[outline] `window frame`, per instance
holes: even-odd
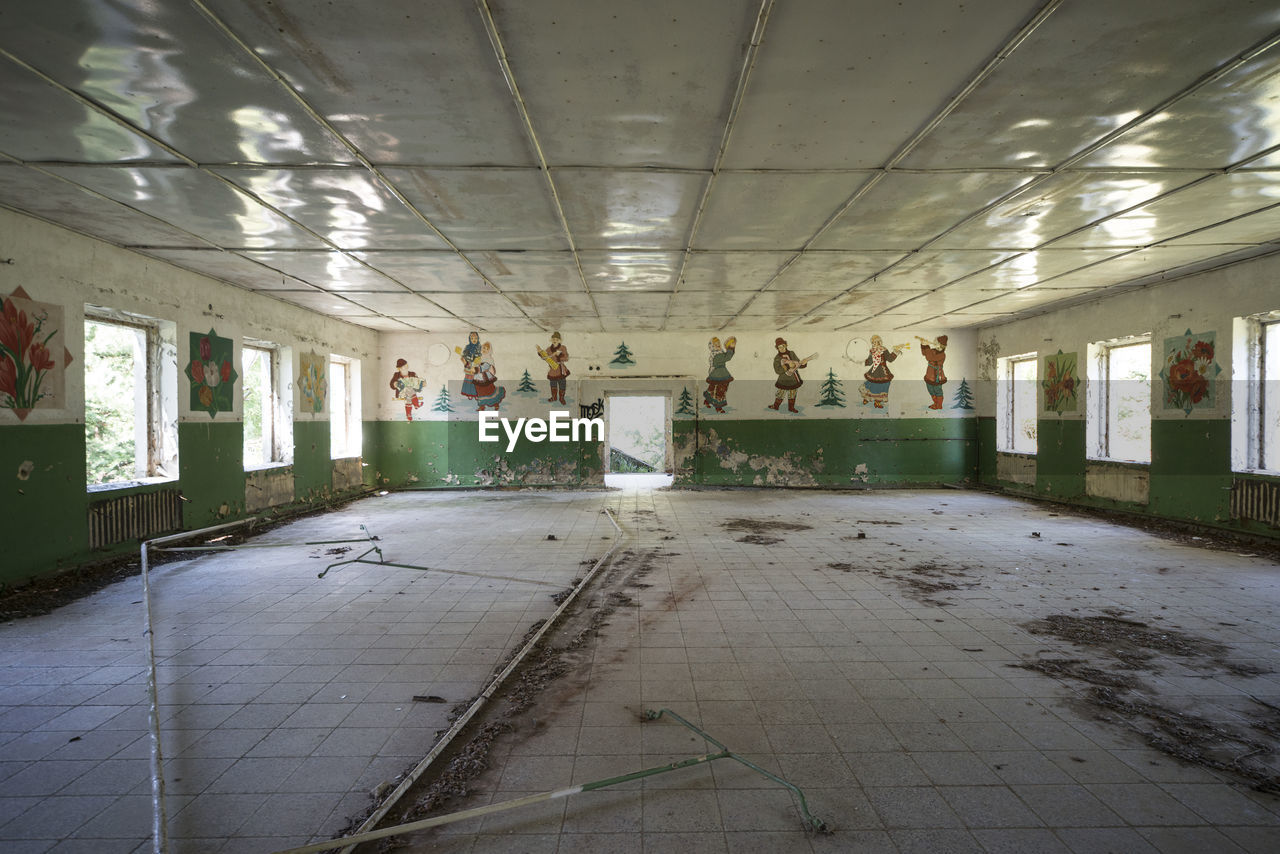
[[[288,396],[289,386],[285,376],[284,366],[291,361],[291,349],[269,341],[247,338],[241,342],[240,370],[243,377],[241,395],[241,422],[243,431],[245,423],[245,408],[244,403],[249,387],[245,362],[245,356],[248,351],[255,351],[267,354],[269,399],[263,401],[264,437],[268,460],[250,463],[247,458],[243,460],[243,467],[246,472],[292,465],[293,438],[292,433],[292,406]]]
[[[177,364],[176,323],[157,318],[94,305],[85,305],[82,324],[92,323],[125,328],[143,334],[142,406],[137,405],[135,387],[135,464],[133,477],[102,483],[87,483],[89,446],[86,440],[86,491],[92,493],[174,481],[179,478],[177,426]],[[85,359],[85,403],[87,408],[88,364]],[[140,419],[143,425],[141,431],[136,424]]]
[[[1267,368],[1268,333],[1275,338],[1273,344],[1280,360],[1280,310],[1235,318],[1233,326],[1232,387],[1232,471],[1280,477],[1280,426],[1276,427],[1274,434],[1268,435],[1267,407],[1280,405],[1280,376],[1269,378]],[[1267,467],[1269,455],[1274,457],[1273,466]],[[1269,399],[1268,388],[1275,399]]]
[[[1152,407],[1154,396],[1152,361],[1154,344],[1151,333],[1140,334],[1090,343],[1088,349],[1086,396],[1086,461],[1141,466],[1150,466],[1152,457],[1151,440]],[[1119,397],[1113,397],[1114,384],[1111,380],[1111,363],[1113,350],[1146,345],[1148,352],[1148,389],[1146,405],[1147,443],[1145,460],[1115,456],[1111,434],[1113,403]]]
[[[1032,411],[1033,420],[1038,421],[1039,409],[1038,387],[1039,367],[1039,352],[1033,351],[1000,358],[997,362],[997,451],[1001,453],[1034,456],[1038,454],[1038,434],[1031,440],[1034,447],[1030,450],[1019,449],[1016,426],[1018,419],[1017,392],[1019,387],[1014,377],[1017,366],[1030,363],[1036,372],[1032,384],[1037,389]]]
[[[360,394],[359,359],[330,353],[328,362],[329,372],[329,389],[328,402],[331,434],[330,455],[332,460],[358,458],[362,456],[362,434],[360,422]],[[343,434],[346,440],[344,447],[338,447],[334,425],[338,419],[343,425]],[[335,391],[335,378],[340,370],[345,377],[342,387],[341,401]]]

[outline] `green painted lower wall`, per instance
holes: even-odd
[[[371,424],[376,450],[374,458],[376,484],[382,486],[450,487],[455,486],[576,486],[597,485],[603,483],[603,464],[599,442],[534,443],[522,439],[508,454],[505,440],[497,443],[480,443],[476,423],[471,421],[439,421],[389,422]]]
[[[977,447],[974,419],[924,419],[882,420],[830,419],[788,422],[782,430],[777,419],[726,421],[677,421],[673,426],[677,483],[715,485],[800,486],[858,486],[868,484],[959,483],[975,479],[977,472]]]
[[[0,536],[5,544],[5,557],[0,562],[0,587],[21,582],[37,574],[53,572],[71,565],[88,551],[87,509],[88,501],[85,484],[85,427],[81,424],[60,425],[0,425],[0,470],[6,484],[0,504]]]
[[[1037,422],[1038,444],[1036,467],[1036,492],[1066,500],[1083,498],[1085,494],[1085,470],[1086,424],[1083,420],[1048,419]]]
[[[1035,493],[1053,500],[1095,508],[1127,511],[1175,521],[1183,521],[1280,538],[1280,528],[1230,518],[1230,491],[1233,480],[1241,478],[1276,481],[1271,476],[1241,475],[1231,472],[1231,423],[1227,420],[1194,420],[1162,419],[1151,422],[1152,459],[1148,470],[1150,487],[1146,504],[1102,498],[1086,494],[1086,423],[1081,420],[1039,420]],[[977,427],[978,439],[979,480],[983,483],[1018,490],[1025,489],[998,481],[996,471],[995,419],[979,418]]]
[[[192,530],[246,517],[246,474],[243,469],[242,424],[234,421],[193,421],[178,424],[179,477],[172,481],[88,492],[85,483],[85,441],[83,424],[35,425],[7,425],[0,427],[0,471],[9,472],[13,479],[0,508],[0,534],[9,545],[5,559],[0,562],[0,588],[20,583],[115,555],[137,553],[136,540],[97,549],[89,549],[88,512],[91,504],[127,495],[176,488],[183,494],[183,529]],[[361,484],[345,490],[334,490],[334,463],[330,457],[328,422],[299,422],[294,425],[295,444],[293,465],[285,469],[294,479],[292,498],[251,515],[283,514],[357,493]],[[365,424],[365,446],[370,447],[376,424]]]

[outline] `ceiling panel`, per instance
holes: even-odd
[[[1062,289],[1094,289],[1112,286],[1145,276],[1166,271],[1171,271],[1207,257],[1203,246],[1158,246],[1117,256],[1110,260],[1048,280],[1035,288]]]
[[[724,324],[735,321],[735,317],[724,315],[684,315],[673,311],[662,328],[668,331],[689,331],[696,330],[701,332],[720,329]]]
[[[869,177],[867,173],[721,172],[715,180],[705,212],[694,241],[694,246],[700,249],[727,250],[763,250],[783,247],[800,249],[826,221]]]
[[[611,248],[658,249],[682,249],[685,245],[706,177],[700,174],[671,172],[561,169],[554,176],[568,222],[578,248],[586,250]]]
[[[487,167],[438,169],[388,167],[381,171],[410,203],[458,247],[464,249],[546,249],[567,250],[569,245],[554,206],[545,176],[537,170]]]
[[[1273,7],[1248,0],[1169,0],[1160,3],[1070,2],[1061,4],[901,165],[921,168],[1055,165],[1147,111],[1272,31],[1277,25]],[[1163,161],[1131,164],[1187,167],[1190,163]]]
[[[208,245],[204,240],[111,200],[100,197],[81,187],[55,177],[15,164],[0,162],[0,202],[94,237],[122,246],[204,247]]]
[[[151,142],[14,62],[0,57],[0,152],[25,161],[117,162],[146,160],[180,162],[178,158]],[[0,40],[13,34],[5,32],[6,15],[0,19]]]
[[[1182,168],[1222,168],[1247,159],[1280,143],[1280,85],[1276,78],[1277,64],[1280,60],[1280,46],[1275,46],[1231,72],[1208,84],[1124,134],[1080,163],[1089,166],[1168,166]],[[1203,8],[1218,17],[1222,11],[1216,3]],[[1273,8],[1269,28],[1275,26]]]
[[[804,329],[937,318],[969,324],[1087,296],[1090,289],[1162,280],[1272,251],[1280,242],[1280,155],[1265,153],[1243,170],[1220,168],[1280,141],[1280,45],[1238,67],[1224,66],[1280,31],[1275,5],[1245,0],[1119,3],[985,0],[920,9],[891,0],[777,3],[758,0],[451,3],[205,0],[189,3],[11,0],[0,5],[0,204],[239,285],[294,299],[336,317],[371,317],[375,328],[634,330],[796,325]],[[1011,41],[1038,10],[1046,14],[1024,40]],[[429,299],[461,317],[432,320]],[[1128,123],[1134,127],[1101,149],[1095,143]],[[148,132],[175,146],[173,153],[146,141]]]
[[[522,316],[504,316],[492,317],[479,316],[467,318],[480,328],[492,332],[540,332],[552,325],[541,324],[536,320]]]
[[[1241,172],[1212,178],[1183,191],[1175,193],[1056,242],[1056,247],[1146,246],[1280,202],[1280,172]]]
[[[358,325],[384,332],[411,332],[418,331],[416,327],[403,321],[388,317],[378,316],[362,316],[353,318],[351,322]]]
[[[592,296],[582,292],[576,293],[541,292],[509,292],[505,293],[515,302],[531,314],[543,317],[550,316],[595,317],[596,309]]]
[[[273,0],[267,3],[238,0],[204,0],[214,13],[287,79],[345,137],[376,163],[448,165],[530,165],[533,161],[508,89],[473,4],[467,3],[421,3],[414,0],[382,0],[376,3],[333,3],[326,0]]]
[[[235,253],[217,249],[181,249],[147,248],[145,254],[162,259],[184,268],[252,290],[270,291],[287,290],[311,291],[316,289],[310,285],[297,279],[283,275],[275,270]]]
[[[879,252],[860,252],[812,251],[804,254],[779,277],[772,287],[782,290],[798,290],[840,292],[852,288],[903,258],[905,254],[901,251]]]
[[[8,13],[0,24],[0,46],[200,163],[267,162],[274,163],[351,162],[354,156],[312,118],[260,65],[211,25],[193,4],[78,1],[53,3],[22,2],[21,14]]]
[[[752,291],[761,289],[794,253],[787,252],[698,252],[690,254],[685,267],[684,279],[680,287],[680,291]]]
[[[961,4],[931,4],[927,15],[911,4],[877,0],[852,11],[845,0],[813,0],[804,4],[781,3],[773,6],[764,43],[725,162],[726,168],[837,168],[880,167],[910,137],[926,123],[1040,3],[1026,0],[982,0]]]
[[[498,287],[504,291],[552,291],[564,293],[585,293],[582,276],[579,272],[571,252],[537,252],[472,251],[467,254],[470,260]]]
[[[355,257],[411,290],[427,292],[473,292],[490,293],[494,290],[476,271],[454,252],[430,252],[377,251],[352,253]],[[384,282],[385,286],[378,289],[391,290],[390,284]]]
[[[221,168],[217,172],[341,249],[443,249],[448,245],[370,172],[363,169],[248,169]]]
[[[504,295],[495,293],[436,293],[430,295],[430,299],[442,307],[460,317],[520,317],[524,314],[519,307]]]
[[[430,296],[414,293],[387,293],[383,292],[371,293],[344,291],[342,296],[354,303],[382,314],[393,316],[442,317],[452,316],[450,312],[438,306]]]
[[[77,167],[51,166],[48,171],[136,209],[169,222],[180,228],[203,236],[213,244],[226,248],[322,248],[324,243],[295,224],[206,172],[191,167],[138,167],[116,168],[101,166]]]
[[[681,260],[681,253],[625,251],[620,250],[611,252],[587,251],[579,253],[584,274],[589,288],[592,292],[615,291],[668,291],[674,288]]]
[[[817,249],[912,249],[941,234],[966,217],[984,208],[1032,179],[1027,173],[977,173],[889,174],[879,180],[845,212],[813,243]]]
[[[637,320],[642,319],[660,326],[666,316],[671,295],[667,294],[641,293],[605,293],[594,296],[602,316],[612,319],[624,319]]]
[[[1015,254],[1011,251],[965,250],[951,250],[949,251],[926,252],[910,256],[901,263],[876,277],[874,281],[862,286],[859,290],[873,289],[890,290],[932,290],[946,285],[955,280],[997,264]]]
[[[1228,247],[1235,245],[1252,245],[1275,242],[1280,239],[1280,207],[1273,206],[1256,213],[1243,216],[1221,225],[1215,226],[1166,242],[1164,246],[1184,246],[1191,245]]]
[[[960,287],[973,291],[1015,290],[1033,285],[1039,282],[1104,260],[1127,251],[1119,249],[1063,249],[1051,248],[1016,255],[990,269],[981,271],[950,287]]]
[[[1004,203],[961,225],[938,242],[938,247],[955,248],[999,247],[1030,249],[1104,218],[1153,199],[1206,176],[1204,172],[1138,172],[1124,173],[1066,172],[1046,178]]]
[[[466,333],[477,328],[476,324],[468,320],[453,318],[424,318],[402,317],[398,320],[415,329],[428,332],[453,332]],[[466,343],[464,338],[459,345]]]
[[[344,299],[338,295],[319,291],[294,291],[282,290],[271,293],[273,297],[319,313],[341,318],[356,318],[373,316],[375,312]]]
[[[247,250],[239,253],[271,268],[327,291],[404,292],[405,288],[380,273],[361,264],[355,259],[338,253],[297,251],[267,251]]]
[[[788,291],[776,291],[770,290],[751,295],[744,314],[796,315],[806,313],[811,309],[831,299],[833,294],[823,293]]]
[[[533,123],[549,162],[554,165],[617,165],[709,168],[712,164],[742,61],[742,48],[755,22],[755,5],[737,0],[649,0],[643,3],[583,3],[572,0],[550,0],[534,4],[510,1],[491,3]]]

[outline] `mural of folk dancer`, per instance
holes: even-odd
[[[391,377],[389,384],[396,400],[403,402],[407,421],[413,421],[413,410],[422,407],[421,392],[424,386],[424,380],[418,377],[414,371],[410,370],[406,359],[397,359],[396,370]]]
[[[464,376],[461,393],[464,397],[474,400],[477,396],[476,389],[473,377],[474,371],[474,364],[481,358],[482,350],[478,331],[469,332],[468,342],[465,347],[455,347],[455,353],[460,355],[464,372]]]
[[[497,379],[496,368],[493,362],[492,348],[490,342],[484,342],[481,349],[481,354],[477,361],[473,362],[473,370],[472,379],[475,390],[475,398],[478,412],[490,407],[497,411],[506,394],[505,387],[497,386]]]
[[[798,358],[782,337],[775,339],[777,353],[774,358],[773,366],[778,378],[775,383],[776,393],[774,403],[768,407],[774,410],[779,410],[785,392],[788,402],[788,411],[793,413],[798,412],[795,405],[796,393],[803,381],[798,372],[802,368],[806,367],[809,361],[817,356],[817,352],[803,359]]]
[[[943,387],[947,380],[943,367],[946,357],[946,351],[948,336],[940,334],[935,341],[916,336],[921,343],[921,353],[927,362],[927,366],[924,376],[924,380],[933,403],[927,408],[940,411],[943,407],[944,392]]]
[[[706,380],[708,388],[704,393],[704,405],[709,408],[713,407],[720,414],[725,411],[727,388],[734,378],[727,368],[727,364],[735,355],[736,337],[729,337],[722,346],[718,337],[712,337],[709,343],[709,370]]]
[[[550,345],[544,350],[541,346],[536,346],[537,353],[548,365],[547,377],[550,387],[550,395],[548,402],[565,404],[566,379],[570,373],[567,363],[569,356],[568,350],[562,342],[561,334],[557,331],[552,333]]]
[[[909,343],[895,345],[891,348],[886,348],[880,336],[872,335],[869,352],[863,364],[870,367],[864,374],[864,382],[860,387],[863,406],[870,402],[878,409],[883,409],[888,398],[890,385],[894,376],[888,364],[896,359],[901,351],[910,347]]]

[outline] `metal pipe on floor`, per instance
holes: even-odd
[[[143,541],[140,547],[141,574],[145,617],[144,634],[146,641],[148,672],[147,686],[149,706],[150,754],[153,811],[152,841],[154,854],[166,854],[168,847],[166,810],[164,800],[163,758],[161,747],[159,710],[153,620],[149,581],[149,548],[254,522],[256,517],[196,530],[183,532]]]
[[[345,844],[341,854],[352,854],[357,843],[349,841],[362,834],[371,831],[442,753],[494,694],[507,678],[574,602],[580,592],[586,588],[622,542],[623,529],[618,524],[612,512],[607,507],[602,510],[615,529],[614,541],[606,553],[599,558],[579,584],[574,587],[566,598],[534,635],[455,722],[448,731],[378,807],[362,823],[354,836],[333,841],[321,848],[304,850],[328,850]]]
[[[655,721],[664,716],[671,717],[720,749],[718,753],[709,753],[666,764],[561,789],[537,793],[520,798],[352,835],[344,838],[315,843],[282,851],[276,854],[315,854],[345,845],[350,848],[363,843],[398,835],[423,830],[581,793],[605,788],[725,758],[733,759],[788,788],[798,798],[807,829],[822,832],[826,830],[826,824],[809,812],[806,799],[798,787],[736,754],[705,732],[671,710],[664,708],[656,711],[650,710],[645,713],[645,720]]]

